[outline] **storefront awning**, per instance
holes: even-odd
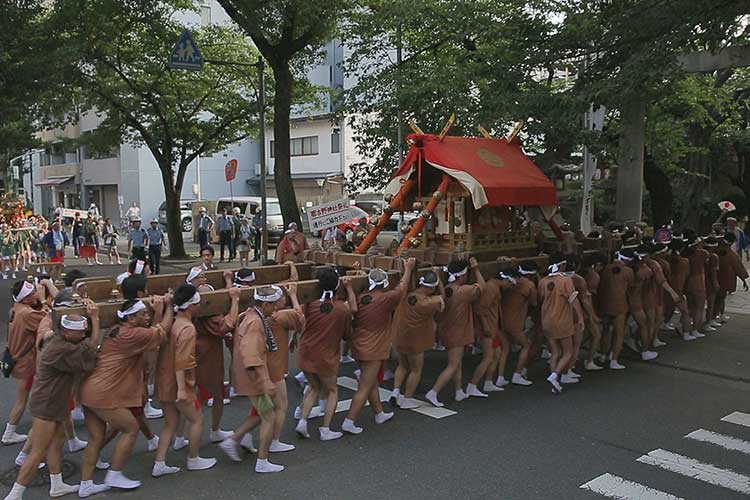
[[[46,179],[41,180],[35,183],[36,186],[55,186],[60,185],[73,179],[76,176],[55,176],[53,177],[49,177]]]

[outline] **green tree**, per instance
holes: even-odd
[[[3,68],[0,74],[0,171],[5,174],[9,159],[34,146],[34,121],[40,117],[40,97],[48,89],[55,86],[54,74],[49,73],[49,45],[43,20],[42,2],[38,0],[5,0],[0,18],[0,64]]]
[[[216,152],[257,132],[256,109],[257,96],[253,76],[246,71],[232,67],[208,65],[200,72],[170,70],[167,66],[168,57],[184,27],[174,20],[178,9],[192,10],[196,5],[190,0],[155,1],[147,0],[58,0],[51,21],[63,29],[59,41],[74,69],[71,76],[80,90],[80,108],[100,112],[104,119],[97,131],[100,137],[113,138],[147,146],[159,166],[165,195],[171,256],[185,256],[179,213],[179,200],[188,166],[199,155]],[[228,27],[211,26],[193,29],[193,34],[205,58],[246,61],[257,59],[257,53],[238,30]]]
[[[304,78],[303,71],[312,53],[333,37],[337,22],[347,11],[350,2],[346,0],[329,0],[324,2],[304,0],[219,0],[220,4],[239,27],[247,33],[272,69],[274,80],[273,116],[274,132],[274,176],[276,189],[285,223],[294,221],[300,224],[300,216],[291,176],[290,139],[290,119],[292,103],[301,99],[299,81]]]

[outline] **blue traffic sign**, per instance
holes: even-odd
[[[170,55],[169,63],[169,67],[173,69],[183,69],[195,71],[203,70],[204,60],[197,45],[189,31],[185,30],[180,37]]]

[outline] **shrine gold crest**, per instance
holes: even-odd
[[[504,167],[504,162],[502,158],[496,154],[489,150],[484,148],[478,148],[477,151],[477,155],[485,162],[490,165],[494,167],[500,168]]]

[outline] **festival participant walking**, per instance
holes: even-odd
[[[688,307],[693,323],[693,331],[689,333],[696,338],[701,338],[706,336],[702,332],[705,323],[706,303],[706,268],[710,262],[710,257],[707,251],[701,247],[701,240],[697,235],[691,234],[687,239],[687,246],[683,253],[683,257],[687,258],[689,262],[689,272],[686,287],[688,302]]]
[[[720,287],[718,277],[720,264],[719,263],[719,257],[717,253],[718,247],[718,241],[714,236],[709,236],[703,239],[704,248],[709,252],[709,261],[706,268],[705,278],[706,290],[706,309],[705,324],[704,328],[706,332],[713,332],[717,330],[712,324],[716,315],[716,305]]]
[[[606,265],[608,261],[603,253],[596,253],[589,256],[586,260],[581,273],[586,283],[586,286],[590,295],[591,310],[590,314],[592,321],[586,325],[591,337],[588,356],[585,365],[586,371],[597,371],[604,368],[595,363],[596,356],[599,355],[602,337],[601,325],[602,323],[599,313],[600,309],[599,295],[598,293],[601,280],[600,274]],[[587,306],[582,304],[584,308]]]
[[[626,320],[628,313],[628,291],[633,285],[635,281],[634,272],[627,264],[635,258],[633,249],[621,249],[615,256],[615,261],[606,266],[601,274],[601,282],[599,288],[600,303],[601,311],[612,329],[611,340],[607,334],[606,341],[607,346],[611,348],[609,365],[609,369],[620,370],[625,369],[625,366],[619,363],[619,358],[622,348],[625,335]]]
[[[267,358],[269,352],[276,352],[278,348],[269,321],[278,306],[279,300],[283,298],[283,292],[278,286],[272,285],[256,289],[254,296],[257,305],[252,306],[241,315],[233,340],[232,380],[238,394],[249,397],[253,407],[257,410],[258,416],[249,414],[241,425],[237,427],[231,437],[231,443],[225,440],[222,444],[222,448],[234,461],[240,461],[235,442],[242,444],[243,437],[260,422],[260,444],[255,469],[257,473],[271,473],[283,471],[285,467],[269,462],[268,455],[274,432],[274,416],[272,399],[276,389],[269,376]]]
[[[48,309],[41,300],[39,293],[43,287],[49,296],[54,297],[58,292],[51,280],[45,279],[40,284],[39,288],[28,281],[19,281],[14,284],[11,291],[14,303],[10,313],[8,325],[8,343],[7,354],[13,359],[14,363],[10,373],[15,382],[16,389],[14,402],[1,441],[6,445],[19,443],[26,440],[27,436],[16,432],[17,427],[25,411],[34,376],[36,361],[36,354],[35,343],[37,331],[40,323],[48,313]]]
[[[394,315],[393,326],[395,338],[394,346],[398,354],[399,361],[394,378],[394,387],[391,397],[395,399],[398,406],[403,409],[410,409],[419,407],[422,403],[414,399],[414,394],[421,379],[424,362],[424,352],[428,350],[433,346],[437,327],[435,320],[435,314],[445,309],[444,290],[442,283],[436,273],[430,270],[420,277],[416,290],[407,294],[398,307]],[[401,389],[405,381],[406,386],[402,396]]]
[[[254,273],[247,269],[241,269],[235,273],[228,271],[223,274],[229,285],[230,307],[228,313],[224,315],[205,316],[193,319],[197,334],[196,341],[196,379],[200,394],[203,400],[211,399],[211,407],[212,419],[209,438],[212,443],[220,442],[227,438],[232,433],[221,429],[225,396],[224,379],[224,339],[231,339],[236,326],[239,314],[239,305],[240,289],[231,285],[233,275],[235,283],[242,283],[244,287],[252,284],[255,278]],[[191,271],[188,282],[192,284],[201,292],[211,291],[212,287],[207,282],[201,268],[196,268],[201,272],[194,277],[190,278],[195,272]]]
[[[551,354],[550,363],[551,373],[547,380],[552,386],[552,394],[560,394],[562,390],[562,374],[566,373],[574,361],[574,353],[573,338],[577,331],[582,331],[584,327],[583,320],[580,310],[576,321],[575,306],[578,294],[571,278],[563,274],[564,257],[551,257],[548,275],[541,279],[538,285],[539,298],[541,303],[541,315],[543,332],[548,341]]]
[[[165,425],[159,435],[159,444],[151,476],[158,477],[179,472],[179,468],[166,465],[166,454],[175,432],[180,415],[189,422],[189,446],[187,462],[187,469],[191,471],[208,469],[217,464],[215,458],[203,458],[199,456],[200,445],[203,428],[203,416],[196,402],[196,358],[195,354],[196,334],[193,318],[199,308],[200,294],[193,285],[186,283],[177,288],[174,297],[174,305],[177,311],[169,334],[167,343],[161,346],[157,363],[155,390],[155,396],[160,402],[164,411]]]
[[[463,260],[454,260],[447,266],[448,278],[448,284],[445,290],[445,309],[441,315],[438,325],[439,337],[443,346],[448,350],[448,362],[432,388],[425,396],[428,401],[438,408],[445,405],[437,399],[439,393],[452,379],[455,387],[455,401],[462,401],[468,397],[462,388],[462,359],[465,346],[471,344],[474,340],[474,318],[471,312],[472,303],[479,299],[485,287],[485,282],[481,274],[477,260],[473,256],[469,261]],[[476,284],[467,284],[469,270],[472,270]]]
[[[71,418],[68,404],[72,397],[75,380],[80,376],[93,370],[96,363],[97,347],[102,342],[102,333],[99,328],[98,307],[91,301],[86,299],[85,304],[88,317],[71,314],[62,316],[54,334],[46,340],[39,362],[30,397],[30,412],[33,418],[31,451],[23,463],[10,493],[6,496],[4,500],[21,500],[27,486],[36,473],[38,466],[45,456],[50,473],[50,497],[58,497],[78,492],[79,485],[66,485],[62,479],[62,457],[65,438],[64,425]],[[88,340],[84,340],[87,333],[91,334]]]
[[[502,290],[505,285],[499,277],[488,280],[479,300],[473,303],[475,334],[476,339],[480,341],[482,349],[482,359],[475,369],[465,393],[471,397],[488,397],[487,392],[499,392],[504,390],[492,383],[492,375],[490,370],[493,360],[493,340],[500,337],[501,313],[501,304]],[[480,391],[477,386],[486,375],[484,392]]]
[[[500,272],[497,277],[503,282],[501,301],[501,319],[502,327],[500,333],[501,351],[499,355],[497,370],[498,374],[495,386],[501,388],[511,383],[520,386],[530,386],[534,384],[523,375],[528,363],[528,358],[531,347],[531,342],[525,333],[525,327],[530,308],[537,308],[538,303],[535,279],[538,269],[536,264],[532,261],[521,263],[516,271]],[[518,356],[516,367],[509,383],[504,376],[508,357],[511,347],[511,341],[521,346]]]
[[[88,445],[85,452],[79,496],[86,497],[110,488],[133,489],[141,485],[140,481],[128,479],[122,472],[126,461],[130,456],[139,431],[138,423],[130,408],[140,408],[143,404],[144,352],[155,349],[166,340],[173,321],[172,294],[168,293],[163,297],[152,296],[151,303],[155,315],[162,314],[161,322],[152,327],[150,309],[143,300],[129,300],[123,303],[117,314],[120,324],[111,330],[102,344],[97,359],[96,369],[81,384],[80,399],[84,408],[86,425],[89,436]],[[105,482],[102,486],[93,482],[94,469],[105,440],[107,425],[121,433],[116,442],[110,469],[105,476]]]
[[[376,424],[382,424],[393,418],[393,413],[384,412],[379,393],[378,376],[384,361],[388,359],[392,341],[392,315],[407,292],[413,270],[416,262],[414,258],[408,258],[404,264],[404,271],[401,281],[395,289],[388,290],[389,283],[388,274],[380,268],[372,269],[368,275],[369,286],[367,291],[359,296],[353,331],[351,337],[351,348],[353,357],[357,360],[361,373],[357,390],[353,397],[351,406],[342,426],[343,431],[354,435],[362,433],[363,429],[354,423],[368,400],[375,417]]]
[[[308,421],[314,404],[321,399],[326,401],[323,424],[319,429],[321,442],[342,438],[342,433],[329,429],[338,402],[337,383],[341,340],[350,334],[353,314],[357,312],[357,298],[348,276],[341,279],[347,294],[346,301],[335,297],[339,284],[339,275],[333,270],[329,269],[322,272],[318,278],[322,295],[320,299],[307,303],[305,309],[306,326],[300,340],[296,358],[297,366],[304,373],[310,388],[305,392],[302,404],[301,417],[295,431],[302,437],[308,438]]]
[[[717,251],[719,258],[719,270],[718,274],[719,286],[719,292],[717,300],[717,320],[713,326],[719,326],[731,319],[725,313],[725,304],[727,295],[736,291],[737,283],[737,279],[741,280],[744,291],[748,292],[748,272],[743,264],[739,255],[731,250],[731,248],[735,241],[735,236],[728,232],[720,241],[720,245]]]

